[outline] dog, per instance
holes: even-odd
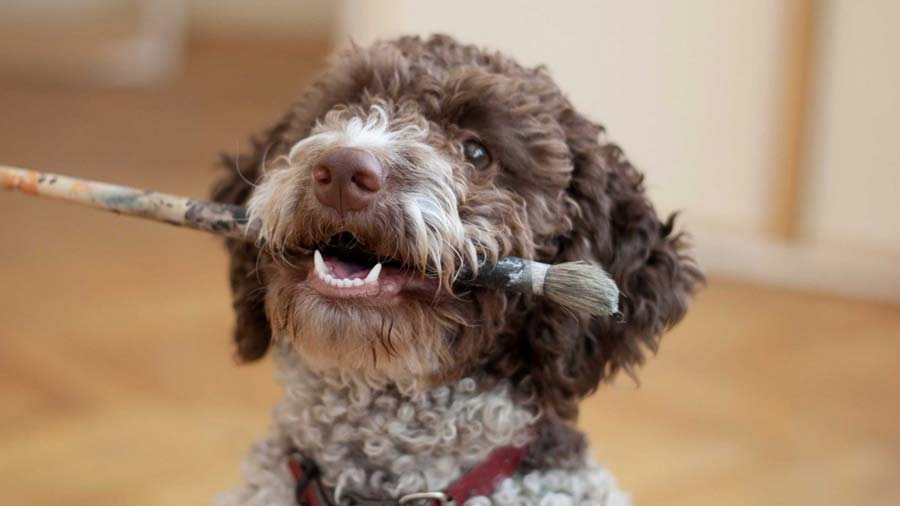
[[[247,206],[250,219],[260,222],[259,242],[228,241],[237,355],[242,362],[261,359],[271,348],[285,395],[274,410],[270,434],[253,446],[245,460],[243,484],[215,499],[218,506],[306,505],[617,505],[629,502],[608,471],[592,460],[583,435],[573,428],[579,401],[620,370],[632,375],[664,332],[684,316],[692,293],[703,279],[671,217],[661,221],[645,194],[642,177],[600,127],[577,112],[543,67],[525,68],[508,57],[438,35],[427,38],[407,37],[349,49],[337,56],[281,120],[254,141],[251,153],[224,159],[227,172],[212,192],[216,201]],[[512,255],[549,263],[583,260],[604,267],[621,288],[621,320],[571,313],[537,296],[457,286],[454,281],[460,269]]]

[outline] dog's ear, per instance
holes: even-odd
[[[703,278],[695,263],[686,255],[683,235],[674,232],[674,215],[662,222],[645,195],[642,175],[627,161],[619,147],[602,141],[603,129],[568,109],[560,119],[572,157],[573,173],[566,197],[569,225],[558,241],[558,249],[552,263],[580,260],[596,263],[611,275],[620,289],[620,317],[590,317],[572,314],[543,302],[532,314],[528,332],[532,358],[539,366],[531,375],[539,394],[564,418],[577,414],[577,399],[594,391],[601,381],[622,369],[630,373],[644,361],[644,347],[655,352],[660,334],[683,318],[693,289]]]
[[[263,357],[271,344],[271,329],[265,310],[265,282],[263,272],[259,269],[260,251],[253,243],[228,238],[225,245],[229,253],[229,274],[232,293],[232,302],[236,317],[236,325],[234,331],[237,358],[242,361],[251,361]],[[262,140],[252,139],[252,149],[249,154],[237,155],[223,154],[221,158],[224,174],[213,188],[212,197],[213,201],[245,206],[255,186],[259,181],[267,154],[277,149],[276,143],[287,126],[287,122],[283,122],[268,131]]]

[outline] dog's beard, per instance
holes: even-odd
[[[319,369],[348,369],[375,373],[395,379],[411,378],[428,379],[438,375],[451,361],[449,345],[460,327],[463,309],[459,301],[435,302],[431,300],[405,296],[393,303],[368,303],[364,300],[348,302],[327,299],[303,282],[307,274],[283,265],[274,265],[270,270],[266,304],[266,309],[276,338],[289,340],[307,364]]]

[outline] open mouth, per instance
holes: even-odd
[[[366,248],[356,237],[348,233],[342,233],[331,237],[327,242],[318,244],[313,259],[313,266],[307,278],[310,287],[324,296],[343,299],[358,298],[392,297],[405,290],[434,290],[437,286],[436,282],[425,277],[409,268],[397,259],[381,256]]]

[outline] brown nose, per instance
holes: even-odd
[[[371,153],[365,150],[354,148],[335,148],[326,152],[314,167],[312,175],[315,195],[319,202],[340,212],[349,211],[359,211],[366,208],[383,185],[385,174],[383,167]]]

